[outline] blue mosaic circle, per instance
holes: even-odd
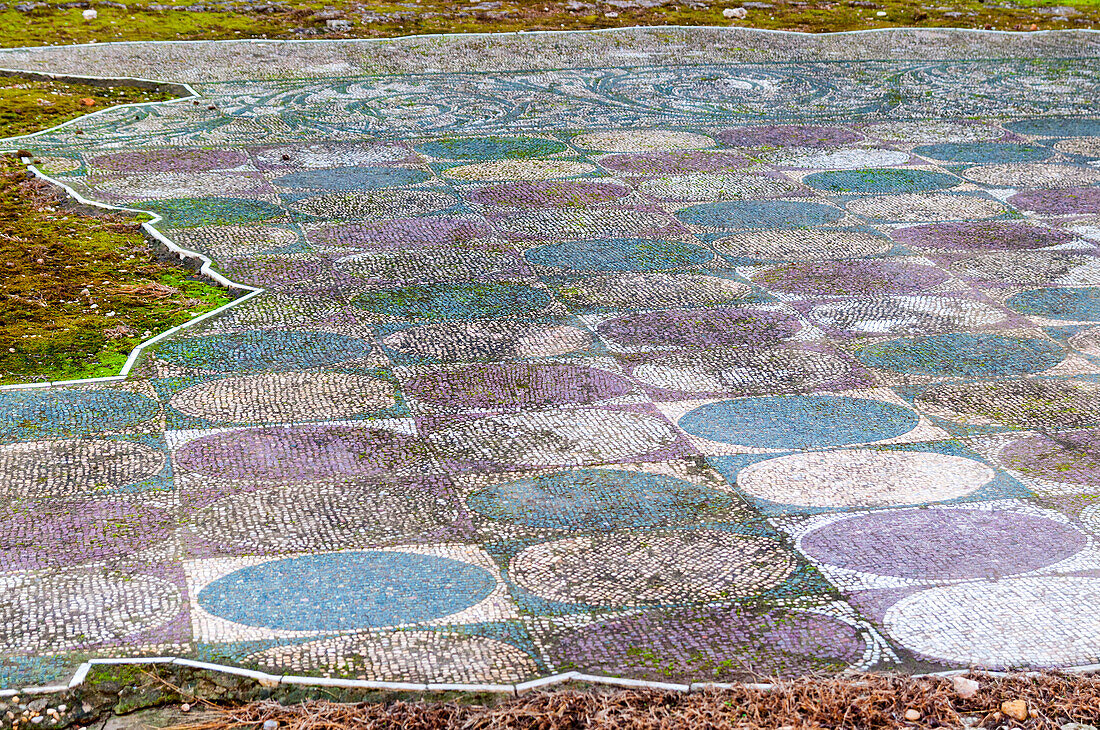
[[[1068,118],[1056,118],[1048,117],[1010,122],[1004,125],[1008,129],[1014,132],[1031,136],[1052,137],[1100,136],[1100,119]]]
[[[219,372],[265,372],[303,369],[325,366],[365,356],[372,350],[370,344],[361,340],[337,334],[318,332],[295,332],[254,330],[242,333],[211,335],[169,342],[156,348],[156,357],[177,365]]]
[[[422,319],[434,320],[467,319],[485,317],[534,315],[543,311],[554,301],[548,292],[527,285],[503,282],[418,285],[369,292],[355,297],[354,304],[363,309],[395,318],[415,320]]]
[[[646,239],[606,239],[604,240],[561,242],[538,247],[526,252],[524,258],[537,265],[580,271],[652,271],[701,264],[710,261],[715,254],[703,246],[673,241]]]
[[[829,171],[810,174],[803,179],[805,184],[815,189],[833,192],[883,194],[917,192],[949,188],[963,182],[954,176],[944,173],[912,169],[885,169],[877,169]]]
[[[904,407],[876,400],[836,396],[800,395],[736,399],[708,404],[697,408],[682,416],[678,423],[688,433],[708,440],[760,448],[804,449],[840,446],[848,444],[873,442],[902,435],[918,425],[918,416]]]
[[[211,225],[230,225],[265,221],[285,215],[285,211],[273,204],[258,200],[239,198],[182,198],[178,199],[153,200],[142,203],[142,207],[153,211],[162,216],[163,221],[160,225],[167,227],[193,227]]]
[[[155,400],[139,394],[116,390],[104,391],[51,391],[14,391],[0,392],[0,437],[18,439],[89,434],[101,434],[107,431],[116,431],[133,427],[155,416],[159,409]]]
[[[207,585],[198,595],[198,604],[212,615],[250,626],[293,631],[326,631],[362,629],[426,621],[459,612],[484,600],[496,586],[493,576],[482,568],[449,558],[396,552],[363,551],[316,555],[285,559],[242,568]]]
[[[1032,145],[986,142],[977,142],[973,143],[945,143],[921,146],[912,150],[915,154],[942,161],[978,164],[990,164],[1039,161],[1048,158],[1052,153],[1048,148]]]
[[[471,509],[484,516],[537,528],[560,529],[613,529],[648,527],[690,520],[706,509],[724,506],[732,499],[712,489],[669,476],[607,469],[582,469],[541,475],[493,486],[473,494],[467,499]]]
[[[974,376],[1019,375],[1043,371],[1058,364],[1064,357],[1063,351],[1053,342],[1039,339],[1006,337],[1001,335],[953,333],[908,339],[897,339],[869,346],[857,354],[858,359],[868,366],[906,373],[921,373],[942,376]]]
[[[816,203],[789,201],[730,201],[696,205],[679,210],[675,215],[685,224],[716,228],[800,228],[827,224],[840,220],[844,214],[841,210],[832,206]]]
[[[1087,287],[1083,288],[1046,288],[1022,292],[1010,298],[1006,303],[1011,309],[1024,314],[1046,317],[1053,319],[1080,321],[1100,321],[1100,287]]]
[[[560,153],[567,149],[566,145],[559,141],[529,137],[484,137],[482,138],[459,138],[438,140],[421,144],[416,147],[417,152],[439,159],[480,160],[521,159],[535,158]]]
[[[422,170],[398,167],[376,167],[354,166],[319,170],[307,170],[291,173],[275,179],[274,184],[284,188],[292,188],[339,191],[369,190],[416,184],[425,181],[430,176]]]

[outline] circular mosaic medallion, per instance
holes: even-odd
[[[489,282],[484,283],[427,284],[367,292],[354,297],[353,304],[357,307],[392,318],[410,320],[441,320],[512,316],[530,316],[543,313],[554,300],[546,290],[512,282]]]
[[[876,220],[887,220],[903,222],[966,220],[997,217],[1008,212],[1006,207],[997,201],[973,195],[958,195],[946,193],[931,193],[927,194],[903,194],[888,196],[853,199],[847,206],[849,211],[857,215]]]
[[[245,198],[202,197],[148,201],[141,207],[153,210],[164,219],[157,225],[169,228],[183,228],[213,225],[236,225],[262,222],[284,216],[285,212],[281,207],[265,201]]]
[[[556,178],[576,177],[594,172],[596,167],[587,163],[564,160],[524,160],[508,159],[462,165],[448,168],[443,173],[448,177],[461,180],[486,181],[511,180],[546,180]]]
[[[875,194],[909,193],[950,188],[963,182],[953,175],[917,169],[861,169],[857,171],[842,170],[814,173],[803,178],[803,183],[815,189],[838,193]]]
[[[913,149],[914,154],[938,160],[959,163],[984,164],[1022,163],[1040,161],[1050,156],[1051,152],[1048,148],[1036,145],[983,142],[972,142],[970,143],[945,143],[922,146]]]
[[[538,673],[538,667],[528,654],[515,646],[485,637],[433,631],[399,631],[387,634],[357,634],[271,648],[251,655],[251,660],[280,672],[288,669],[312,672],[323,671],[360,676],[372,681],[454,683],[471,684],[519,682]]]
[[[140,443],[117,440],[89,439],[28,442],[0,445],[0,473],[6,476],[0,483],[0,492],[6,499],[36,499],[79,495],[116,490],[155,475],[165,466],[165,456],[154,448]]]
[[[795,563],[792,554],[772,539],[717,531],[670,530],[626,533],[614,532],[566,539],[535,545],[519,553],[511,562],[510,574],[517,583],[542,598],[559,602],[619,606],[645,605],[749,596],[779,585],[794,571]]]
[[[555,287],[556,295],[568,306],[611,310],[675,308],[713,305],[731,302],[747,295],[752,291],[748,285],[734,280],[701,274],[652,272],[654,273],[629,273],[613,276],[589,277]]]
[[[703,264],[713,259],[714,253],[700,245],[675,241],[648,239],[606,239],[591,241],[575,241],[549,244],[528,250],[524,255],[527,260],[536,265],[574,271],[651,271]]]
[[[649,236],[655,237],[686,232],[669,214],[657,210],[633,208],[574,208],[538,209],[514,212],[495,220],[496,228],[506,237],[518,240],[535,240],[592,239]]]
[[[1009,283],[1028,285],[1061,284],[1088,284],[1094,282],[1100,265],[1100,257],[1091,252],[1057,251],[1012,251],[979,254],[948,265],[947,269],[961,278],[1003,285]]]
[[[716,510],[736,505],[736,499],[713,489],[670,476],[642,472],[605,469],[586,469],[535,475],[524,479],[494,485],[474,492],[466,499],[470,508],[483,516],[536,528],[573,530],[582,529],[606,530],[677,525],[700,520]]]
[[[1027,291],[1015,295],[1006,302],[1007,306],[1018,312],[1052,319],[1095,322],[1100,320],[1100,287],[1085,287],[1083,288],[1052,288]]]
[[[484,320],[469,322],[459,321],[416,327],[396,332],[383,338],[383,344],[391,351],[410,358],[442,362],[453,362],[562,355],[585,350],[592,345],[592,335],[575,326],[502,320]]]
[[[396,404],[396,385],[371,377],[338,373],[286,372],[234,377],[201,383],[172,395],[171,406],[186,414],[214,421],[257,422],[340,419],[382,410]]]
[[[1088,185],[1100,180],[1100,170],[1077,166],[1032,163],[1034,164],[1014,164],[992,165],[969,168],[962,174],[968,179],[986,185],[1002,187],[1049,188],[1067,188]]]
[[[919,334],[946,330],[967,329],[988,326],[1003,322],[1006,318],[1003,310],[980,301],[964,297],[910,296],[892,296],[890,297],[851,301],[847,300],[831,302],[811,307],[807,313],[809,319],[831,330],[871,334]]]
[[[767,270],[752,277],[753,281],[771,290],[795,293],[811,296],[838,295],[868,295],[901,294],[925,291],[936,287],[947,279],[947,274],[934,267],[903,262],[893,259],[874,259],[792,264]]]
[[[271,226],[204,226],[202,227],[172,231],[168,235],[178,245],[184,248],[201,251],[215,258],[243,256],[256,254],[267,250],[284,248],[298,243],[298,235],[295,231]]]
[[[135,200],[142,201],[169,198],[205,198],[218,195],[230,195],[244,197],[263,194],[272,191],[265,180],[257,175],[206,173],[155,173],[153,174],[127,175],[109,178],[89,178],[86,183],[98,193],[124,200]]]
[[[93,168],[123,172],[167,172],[190,173],[226,169],[237,167],[247,162],[248,158],[243,152],[231,150],[193,149],[170,148],[152,150],[114,153],[92,157],[87,164]]]
[[[446,426],[429,434],[426,439],[446,458],[483,466],[577,466],[624,460],[633,457],[642,457],[674,446],[678,439],[667,422],[653,415],[621,410],[570,410],[531,412],[484,417]]]
[[[832,150],[824,150],[792,148],[766,155],[767,161],[777,166],[801,169],[850,170],[902,165],[909,161],[910,157],[909,153],[887,149],[859,148]]]
[[[663,152],[632,154],[614,154],[599,158],[599,164],[606,169],[628,176],[658,176],[684,174],[696,172],[716,172],[743,168],[753,164],[748,159],[736,154],[701,150],[697,151]]]
[[[1041,117],[1005,123],[1005,127],[1011,131],[1030,136],[1041,137],[1049,137],[1100,136],[1100,119],[1053,117]]]
[[[732,147],[831,147],[847,145],[859,140],[860,136],[851,130],[837,127],[798,125],[768,125],[746,127],[723,130],[717,134],[718,140],[724,145]]]
[[[610,619],[565,633],[549,649],[551,659],[559,666],[570,666],[599,675],[624,676],[655,681],[748,681],[762,677],[795,677],[814,672],[839,672],[862,659],[866,643],[855,628],[834,618],[779,609],[757,614],[737,606],[656,610]]]
[[[1069,341],[1070,345],[1080,351],[1090,355],[1100,356],[1100,327],[1096,327],[1080,332],[1072,336]]]
[[[273,183],[281,188],[342,191],[349,190],[368,190],[417,184],[428,179],[430,175],[418,169],[399,167],[380,167],[353,166],[329,168],[322,170],[308,170],[290,173],[274,179]]]
[[[317,195],[296,200],[290,203],[291,207],[304,214],[324,219],[366,219],[372,222],[381,219],[394,219],[428,214],[444,210],[460,203],[457,198],[447,193],[430,190],[383,190],[367,192],[342,192]]]
[[[1100,423],[1100,383],[1059,379],[1020,379],[1014,380],[939,384],[923,391],[916,400],[919,406],[937,416],[949,418],[958,422],[982,425],[1000,424],[1024,428],[1077,428]]]
[[[357,224],[325,226],[315,230],[311,238],[311,245],[334,249],[345,248],[363,248],[396,249],[411,255],[410,249],[462,246],[475,239],[489,237],[493,233],[483,221],[451,217],[434,216],[430,217],[402,218]]]
[[[34,437],[93,435],[133,428],[156,416],[160,410],[157,402],[147,396],[120,390],[86,390],[50,389],[46,390],[20,390],[0,391],[0,433],[5,438],[25,439]]]
[[[1073,236],[1065,232],[1022,223],[999,221],[980,221],[976,222],[962,222],[940,223],[895,229],[890,234],[892,238],[902,244],[919,248],[977,250],[1015,250],[1041,248],[1066,243],[1073,240]]]
[[[1079,187],[1054,190],[1030,190],[1018,193],[1010,197],[1007,202],[1012,205],[1024,210],[1049,215],[1065,215],[1093,213],[1100,213],[1100,187]]]
[[[371,344],[358,339],[325,332],[293,332],[277,330],[254,330],[235,334],[210,335],[172,341],[158,346],[155,352],[158,358],[176,365],[217,372],[282,371],[325,366],[366,356],[371,352]]]
[[[685,224],[711,228],[803,228],[836,222],[844,216],[843,211],[833,206],[817,203],[790,201],[729,201],[731,202],[708,203],[685,208],[675,214]]]
[[[990,334],[951,333],[910,339],[899,339],[864,347],[856,356],[867,366],[906,373],[918,373],[939,376],[980,376],[1019,375],[1043,371],[1058,364],[1064,357],[1064,351],[1050,340],[1013,337]]]
[[[886,612],[884,622],[887,632],[905,647],[924,656],[960,664],[995,669],[1014,669],[1024,666],[1047,667],[1080,665],[1094,662],[1100,653],[1100,615],[1095,609],[1100,603],[1100,579],[1051,576],[954,585],[925,590],[902,599]]]
[[[580,207],[612,202],[629,194],[629,189],[618,183],[594,181],[552,180],[544,181],[510,183],[481,188],[464,194],[464,200],[485,206],[526,207]]]
[[[454,138],[432,141],[417,145],[416,150],[422,154],[439,159],[475,160],[527,159],[557,154],[567,149],[564,144],[555,140],[532,137],[491,137]]]
[[[787,339],[797,333],[800,328],[798,321],[781,312],[728,308],[697,310],[669,310],[630,314],[602,322],[596,329],[601,336],[624,347],[648,349],[662,349],[681,348],[708,349],[722,347],[772,345]]]
[[[476,364],[454,369],[440,370],[408,378],[403,385],[405,394],[419,403],[440,409],[451,409],[469,411],[504,410],[524,410],[555,405],[580,404],[607,400],[629,394],[633,389],[629,380],[612,372],[598,368],[566,364],[507,363],[503,364]]]
[[[907,408],[877,400],[837,396],[805,395],[782,396],[728,400],[700,406],[680,418],[678,424],[688,433],[708,440],[757,448],[788,449],[811,449],[881,441],[905,434],[918,425],[918,416]]]
[[[168,622],[180,611],[182,604],[178,588],[164,580],[146,575],[117,575],[79,570],[59,572],[0,574],[0,589],[6,597],[0,610],[0,650],[10,654],[40,654],[119,645],[137,634]]]
[[[325,144],[292,145],[266,148],[253,152],[255,163],[261,169],[295,168],[318,169],[366,165],[404,161],[410,157],[410,150],[401,146],[371,143],[337,143]]]
[[[1026,475],[1053,482],[1063,482],[1100,487],[1100,429],[1093,429],[1063,432],[1055,434],[1027,436],[1011,443],[1002,450],[999,458],[1008,467]]]
[[[763,260],[817,261],[823,260],[855,258],[883,253],[891,246],[890,240],[879,234],[855,230],[826,231],[807,229],[770,230],[741,234],[715,241],[713,245],[722,254],[733,257]]]
[[[455,614],[486,599],[497,585],[493,576],[481,567],[449,558],[400,552],[363,551],[314,555],[278,560],[241,568],[208,584],[197,593],[198,605],[210,614],[244,625],[291,631],[340,631],[416,623]]]
[[[967,458],[922,452],[858,450],[796,454],[756,463],[741,470],[737,477],[738,486],[750,495],[776,503],[825,508],[884,507],[950,500],[973,494],[995,478],[993,470],[981,463]]]
[[[336,264],[340,271],[377,282],[392,283],[459,280],[489,278],[515,272],[519,264],[513,255],[495,252],[453,248],[429,250],[366,252],[339,259]]]
[[[638,184],[637,189],[639,193],[664,201],[723,201],[749,199],[763,199],[790,195],[805,190],[796,183],[781,177],[740,173],[728,174],[698,173],[694,174],[655,178]]]
[[[1063,140],[1058,142],[1054,145],[1054,149],[1065,154],[1085,156],[1085,157],[1096,158],[1100,157],[1100,136],[1095,137],[1089,137]]]
[[[797,349],[775,348],[758,349],[754,348],[721,352],[677,353],[658,356],[635,366],[631,374],[635,379],[657,388],[688,393],[730,392],[749,393],[772,393],[808,389],[844,375],[852,368],[849,363],[831,353]]]
[[[580,148],[610,152],[640,152],[705,149],[716,146],[714,140],[707,136],[685,132],[658,130],[624,130],[620,131],[598,132],[578,135],[571,140],[574,145]]]
[[[175,453],[173,461],[177,468],[224,479],[247,479],[294,482],[337,477],[370,476],[398,471],[418,470],[427,458],[426,450],[414,436],[366,427],[315,425],[259,428],[221,432],[198,438],[183,445]]]
[[[1085,548],[1088,541],[1083,533],[1067,524],[1043,517],[1000,510],[926,508],[882,511],[839,520],[813,530],[799,541],[800,548],[813,560],[862,573],[922,580],[994,579],[1035,570],[1061,562]]]
[[[940,121],[908,122],[895,121],[869,125],[862,130],[868,134],[889,142],[910,142],[922,144],[973,142],[998,139],[1004,136],[1003,130],[991,126]]]

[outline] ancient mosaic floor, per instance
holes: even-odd
[[[53,679],[87,656],[179,655],[283,672],[415,682],[509,683],[567,670],[667,681],[709,681],[819,670],[1086,665],[1100,660],[1100,35],[896,32],[819,38],[699,29],[346,43],[141,44],[2,51],[0,66],[190,82],[200,99],[114,110],[17,144],[43,159],[43,169],[93,199],[157,211],[169,239],[213,257],[220,272],[265,292],[155,347],[126,382],[0,391],[0,585],[0,644],[6,685]]]

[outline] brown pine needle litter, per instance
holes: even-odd
[[[280,730],[539,730],[610,729],[637,730],[688,728],[695,730],[800,730],[804,728],[847,728],[860,729],[932,727],[1036,728],[1058,730],[1069,723],[1100,724],[1100,677],[1051,673],[995,676],[972,672],[968,676],[981,684],[978,692],[967,699],[957,694],[949,678],[893,675],[850,675],[842,677],[808,677],[776,683],[771,690],[748,687],[692,693],[635,690],[541,691],[485,706],[455,702],[407,701],[349,704],[315,701],[286,706],[268,700],[229,708],[212,708],[173,730],[251,730],[273,720]],[[1027,706],[1028,718],[1020,722],[1002,713],[1002,703],[1022,700]]]

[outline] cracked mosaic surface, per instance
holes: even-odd
[[[157,211],[165,236],[211,257],[221,272],[264,292],[153,347],[126,381],[0,391],[0,588],[0,655],[20,682],[38,682],[60,657],[177,654],[275,671],[409,682],[511,683],[570,669],[662,681],[703,681],[856,669],[1064,666],[1100,661],[1100,145],[1100,120],[1089,115],[1100,87],[1100,39],[1087,33],[1001,34],[907,31],[814,37],[699,28],[325,43],[201,43],[0,50],[2,66],[190,82],[202,100],[109,110],[20,142],[86,197]]]

